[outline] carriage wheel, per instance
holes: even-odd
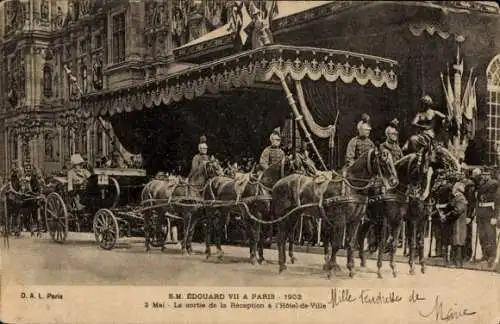
[[[68,232],[68,214],[66,206],[61,196],[57,193],[53,192],[48,195],[46,201],[46,212],[45,214],[47,231],[49,231],[50,235],[54,241],[58,243],[62,243],[66,240]]]
[[[119,237],[119,228],[117,219],[112,212],[108,209],[101,209],[95,214],[93,224],[93,229],[95,236],[96,240],[99,244],[102,249],[107,250],[111,250],[115,245]]]
[[[165,224],[165,217],[158,215],[153,215],[153,224],[151,224],[149,236],[149,243],[152,247],[159,248],[163,248],[165,244],[168,234],[170,230],[169,223]]]

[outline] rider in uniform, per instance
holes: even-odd
[[[402,158],[403,156],[402,150],[399,144],[398,138],[399,132],[397,128],[400,122],[396,119],[393,119],[390,124],[385,130],[386,140],[382,145],[382,147],[390,152],[392,156],[393,161],[395,162]]]
[[[370,122],[370,118],[368,114],[363,114],[361,121],[359,121],[357,125],[358,135],[349,141],[347,147],[345,159],[345,167],[349,167],[363,154],[369,150],[375,148],[375,145],[371,139],[369,138],[371,130]]]
[[[271,145],[265,148],[262,153],[260,157],[259,163],[262,169],[265,170],[274,164],[281,162],[285,157],[285,152],[280,148],[281,140],[279,127],[273,130],[270,136]]]
[[[199,153],[198,153],[193,157],[192,162],[191,170],[188,176],[189,179],[193,174],[194,174],[195,170],[199,170],[202,164],[202,163],[206,162],[210,160],[210,158],[207,153],[208,151],[208,146],[206,142],[206,138],[205,136],[201,136],[200,138],[200,142],[198,146],[198,149]]]
[[[70,162],[72,166],[70,170],[69,170],[67,174],[68,188],[68,192],[72,195],[75,206],[78,210],[82,209],[83,205],[81,204],[79,195],[75,187],[82,186],[91,175],[90,171],[82,167],[85,161],[80,154],[75,154],[70,157]]]

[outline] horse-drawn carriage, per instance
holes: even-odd
[[[73,191],[68,191],[67,177],[55,177],[56,185],[53,192],[48,194],[46,200],[46,222],[47,230],[54,241],[62,244],[66,239],[69,231],[84,231],[93,230],[96,240],[103,249],[112,249],[119,237],[142,233],[143,219],[141,213],[137,212],[138,199],[145,183],[146,175],[145,169],[95,169],[84,185],[75,187]]]

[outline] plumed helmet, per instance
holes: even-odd
[[[423,107],[429,107],[433,105],[433,99],[428,95],[424,95],[420,100]]]
[[[361,131],[366,130],[370,130],[372,129],[369,123],[363,121],[359,121],[361,122],[358,122],[357,127],[359,133],[361,133]]]
[[[452,190],[454,191],[452,192],[459,192],[464,193],[465,191],[465,184],[461,182],[456,182],[458,183],[455,183]]]
[[[73,165],[77,165],[85,162],[80,154],[73,154],[70,159],[70,163]]]
[[[398,128],[399,126],[399,120],[396,118],[395,118],[390,122],[390,126],[395,127],[393,128]]]
[[[366,122],[364,123],[369,123],[371,119],[371,118],[367,113],[363,113],[361,117],[361,121]]]
[[[473,176],[471,177],[476,177],[481,175],[482,173],[481,169],[477,168],[474,168],[471,174]]]
[[[202,135],[200,138],[200,142],[198,146],[198,148],[199,150],[204,149],[208,149],[208,146],[206,142],[207,141],[206,136]]]
[[[277,139],[281,139],[280,128],[278,127],[276,128],[272,131],[272,132],[270,136],[270,140],[272,140],[276,138]]]

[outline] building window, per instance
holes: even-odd
[[[488,116],[488,123],[487,127],[488,133],[488,160],[490,164],[499,164],[500,152],[500,53],[491,61],[487,69],[487,103],[489,111]]]
[[[112,27],[112,35],[113,39],[112,46],[112,51],[113,63],[117,63],[121,62],[125,60],[125,14],[121,13],[114,16],[112,22],[113,20]]]

